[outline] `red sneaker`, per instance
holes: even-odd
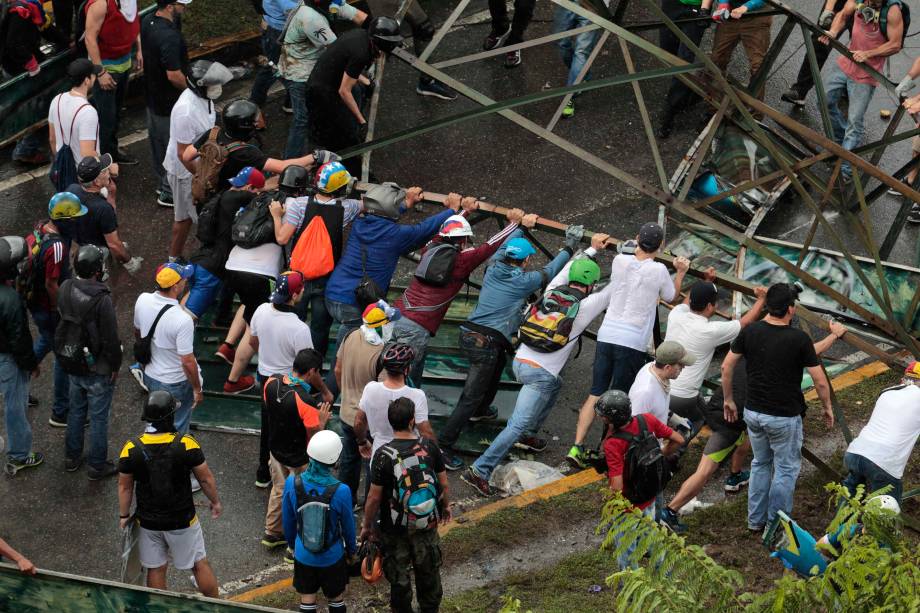
[[[255,381],[254,377],[247,375],[242,375],[237,382],[225,381],[223,388],[224,393],[233,394],[239,394],[248,390],[249,390],[255,386]]]
[[[220,346],[215,352],[214,356],[215,355],[223,360],[228,364],[232,366],[235,358],[235,348],[231,347],[228,343],[224,342]]]

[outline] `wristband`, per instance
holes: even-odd
[[[130,518],[130,514],[126,515],[119,515],[120,519],[125,519]]]

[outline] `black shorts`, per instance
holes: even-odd
[[[226,276],[226,282],[228,289],[239,296],[240,301],[244,306],[244,319],[248,325],[256,309],[262,304],[269,302],[274,280],[258,274],[240,271],[228,270]]]
[[[321,588],[327,600],[343,595],[349,580],[348,569],[345,558],[345,554],[338,561],[329,567],[315,567],[302,564],[295,559],[294,567],[293,587],[298,594],[316,594]]]

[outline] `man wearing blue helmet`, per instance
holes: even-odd
[[[508,356],[512,349],[511,340],[520,324],[522,308],[528,296],[547,285],[563,268],[577,248],[584,231],[582,226],[568,226],[564,247],[556,257],[540,270],[526,271],[530,258],[537,252],[520,229],[495,253],[483,279],[483,285],[477,305],[467,321],[461,325],[459,344],[463,353],[469,357],[470,365],[463,392],[446,425],[438,435],[448,470],[462,469],[465,463],[451,450],[468,421],[494,420],[498,411],[491,406]],[[536,226],[537,214],[523,216],[521,224],[525,229]],[[535,434],[526,431],[525,436]]]

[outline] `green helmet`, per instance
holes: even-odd
[[[600,279],[600,269],[597,263],[591,259],[586,257],[574,261],[570,267],[568,276],[569,282],[573,282],[588,286],[595,284]]]

